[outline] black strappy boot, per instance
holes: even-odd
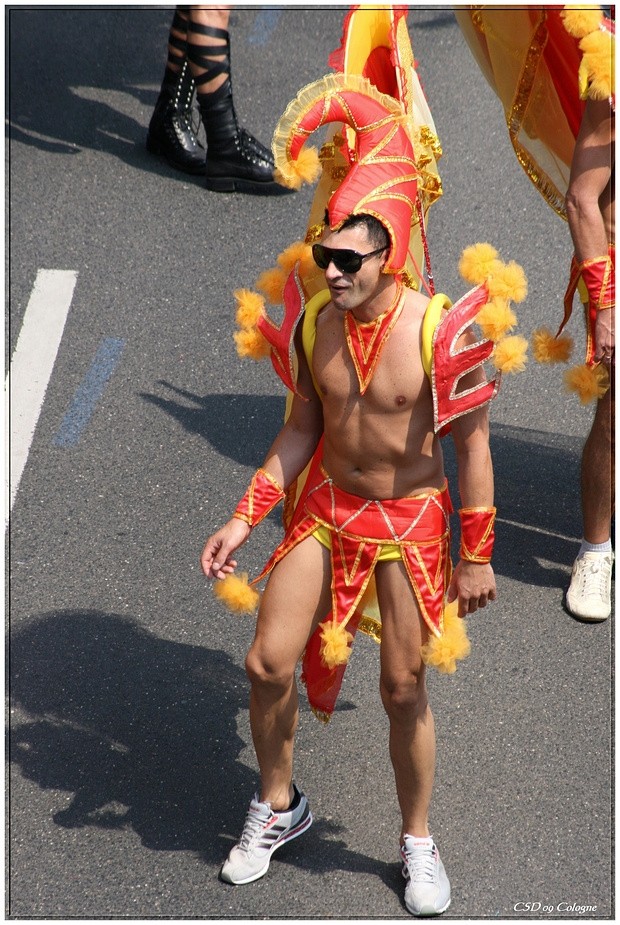
[[[186,173],[201,174],[205,172],[205,150],[198,140],[192,125],[192,107],[196,88],[185,55],[186,43],[171,33],[168,43],[182,53],[177,56],[168,51],[168,65],[172,62],[179,69],[175,71],[168,66],[158,99],[150,122],[146,143],[147,149],[153,154],[158,154],[165,158],[171,166]],[[187,28],[187,22],[176,13],[171,28],[184,32]]]
[[[189,61],[194,65],[193,72],[197,90],[197,99],[207,139],[206,189],[219,192],[243,192],[269,194],[285,193],[290,191],[273,180],[274,163],[271,152],[244,128],[239,125],[234,107],[230,69],[230,41],[228,31],[189,22],[187,52]],[[226,41],[223,45],[202,45],[192,42],[192,32]],[[226,74],[226,79],[222,86],[212,92],[201,91],[201,87],[221,74]],[[196,76],[196,68],[204,71],[200,76]]]

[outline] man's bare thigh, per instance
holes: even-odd
[[[309,537],[297,546],[276,565],[270,576],[261,600],[256,629],[255,645],[269,654],[271,659],[285,660],[294,665],[302,655],[308,640],[318,623],[325,619],[331,608],[331,568],[329,551],[313,537]]]
[[[375,572],[377,595],[381,616],[381,658],[382,672],[387,671],[393,674],[406,674],[420,671],[422,664],[420,649],[428,640],[428,629],[421,613],[402,560],[378,562]]]

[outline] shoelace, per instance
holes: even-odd
[[[242,849],[246,850],[250,850],[263,832],[265,825],[265,819],[261,816],[251,807],[247,812],[245,821],[239,844]]]
[[[435,878],[435,853],[433,848],[421,849],[417,848],[415,852],[405,851],[404,856],[411,879],[417,882],[434,882]]]
[[[602,599],[607,596],[607,585],[605,571],[598,562],[593,562],[585,569],[581,570],[580,577],[580,590],[582,593],[595,594]]]

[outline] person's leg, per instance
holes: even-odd
[[[418,917],[443,913],[451,904],[450,884],[433,838],[429,833],[428,816],[434,779],[435,759],[435,731],[425,683],[425,668],[420,653],[421,646],[427,641],[428,633],[402,561],[378,562],[375,573],[379,606],[381,613],[381,696],[389,721],[390,753],[402,819],[400,851],[406,885],[405,902],[407,910]]]
[[[566,595],[566,606],[571,614],[587,621],[599,621],[607,619],[611,612],[611,580],[613,560],[613,552],[611,542],[611,520],[614,508],[614,398],[613,385],[603,398],[598,402],[592,426],[584,447],[581,463],[581,499],[583,522],[583,541],[573,566],[570,585]]]
[[[146,145],[150,152],[165,157],[170,165],[186,173],[201,174],[205,172],[205,149],[198,141],[192,125],[192,107],[195,87],[186,56],[188,19],[187,7],[176,7],[169,35],[167,63],[159,96],[149,126]]]
[[[283,844],[303,833],[313,821],[306,797],[293,783],[293,747],[298,718],[298,706],[295,669],[312,631],[326,615],[330,606],[330,571],[329,552],[311,536],[289,553],[273,570],[262,598],[254,641],[246,659],[246,668],[251,683],[250,718],[253,741],[260,770],[261,790],[251,802],[239,842],[231,851],[220,872],[221,879],[234,884],[248,883],[260,878],[267,872],[272,854]]]
[[[293,742],[298,720],[298,703],[295,670],[309,638],[316,626],[324,619],[330,608],[330,571],[329,552],[312,537],[300,544],[278,564],[271,575],[261,601],[254,641],[246,659],[246,669],[251,682],[250,717],[253,740],[261,775],[261,801],[270,802],[274,810],[288,808],[292,794]]]
[[[598,403],[591,430],[583,450],[581,466],[581,489],[584,539],[590,544],[602,544],[610,540],[611,520],[614,503],[614,480],[613,476],[614,464],[614,406],[612,387]]]
[[[230,9],[224,6],[207,8],[194,6],[189,8],[189,23],[187,37],[187,54],[191,73],[197,89],[197,99],[207,139],[206,185],[208,189],[224,192],[277,192],[285,190],[273,180],[274,163],[271,152],[238,123],[234,106],[231,73],[229,23]]]
[[[382,625],[380,695],[390,723],[390,755],[394,771],[396,787],[402,818],[402,832],[421,837],[428,836],[428,816],[434,777],[435,755],[435,737],[433,716],[429,705],[425,681],[425,668],[419,650],[427,639],[428,631],[421,615],[402,561],[378,563],[375,574]]]

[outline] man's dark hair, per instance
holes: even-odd
[[[386,248],[390,246],[390,241],[387,231],[384,226],[374,215],[363,213],[348,216],[342,224],[339,230],[360,226],[364,226],[369,240],[376,248],[384,247]],[[329,224],[326,212],[326,224]]]

